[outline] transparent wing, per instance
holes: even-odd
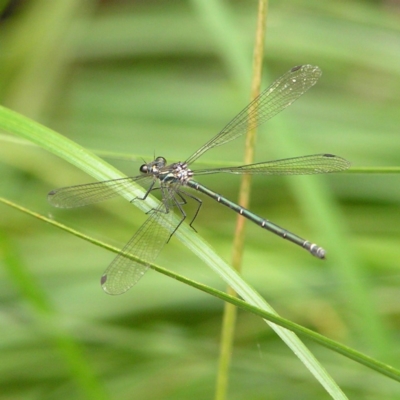
[[[150,216],[125,246],[108,267],[101,278],[101,284],[104,291],[109,294],[114,295],[118,295],[127,291],[139,281],[148,269],[149,263],[153,263],[164,246],[179,225],[179,220],[177,223],[171,208],[175,205],[173,193],[175,192],[171,189],[164,198],[163,202],[157,208],[150,211]],[[129,254],[136,257],[139,261],[135,261],[125,256]]]
[[[47,199],[51,205],[60,208],[72,208],[84,206],[109,199],[121,194],[129,188],[132,182],[139,182],[142,180],[152,180],[149,176],[140,175],[138,176],[118,179],[71,186],[53,190],[49,193]]]
[[[199,175],[219,173],[246,174],[281,175],[297,175],[318,174],[343,171],[349,168],[351,164],[346,160],[337,156],[329,154],[316,154],[318,155],[313,155],[284,159],[258,163],[235,167],[220,168],[204,170],[198,170],[194,171],[194,176]]]
[[[322,73],[318,67],[310,65],[301,65],[293,68],[279,78],[270,86],[266,89],[232,120],[213,138],[186,160],[189,165],[204,153],[212,148],[222,145],[237,138],[243,134],[249,129],[253,129],[271,118],[290,105],[316,83]]]

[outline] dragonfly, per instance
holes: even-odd
[[[126,193],[127,188],[133,184],[139,184],[146,188],[145,194],[132,200],[144,200],[153,192],[157,191],[162,194],[160,204],[149,211],[147,219],[107,268],[101,278],[101,286],[107,294],[116,295],[124,293],[137,283],[155,260],[164,246],[179,228],[187,216],[184,207],[189,198],[197,203],[197,208],[189,225],[194,229],[192,225],[199,213],[202,205],[202,200],[193,193],[198,192],[208,196],[265,229],[301,247],[317,258],[324,259],[326,252],[323,248],[290,232],[242,207],[196,181],[195,176],[221,173],[263,175],[300,175],[330,173],[346,170],[351,165],[348,161],[338,156],[330,154],[319,154],[261,162],[239,166],[208,169],[193,170],[188,167],[207,151],[227,143],[239,137],[249,130],[254,129],[271,118],[290,105],[316,83],[322,73],[319,67],[310,65],[301,65],[292,68],[276,80],[235,117],[215,136],[184,161],[168,164],[166,159],[160,156],[151,161],[140,166],[138,176],[64,187],[49,192],[48,201],[53,206],[61,208],[71,208],[89,205]]]

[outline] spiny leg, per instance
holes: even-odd
[[[181,190],[181,191],[177,193],[182,199],[182,193],[196,201],[198,204],[198,206],[194,215],[190,223],[189,222],[189,226],[197,233],[197,230],[193,227],[193,223],[197,217],[203,204],[203,201],[199,198],[185,191]],[[185,199],[185,204],[187,203]]]

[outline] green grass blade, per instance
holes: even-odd
[[[45,337],[50,339],[50,342],[54,347],[63,360],[69,371],[71,378],[84,394],[86,398],[93,398],[101,400],[109,399],[106,391],[97,375],[94,367],[85,356],[83,348],[80,344],[58,318],[58,312],[53,306],[49,298],[21,259],[15,246],[5,233],[0,230],[0,251],[3,264],[12,280],[21,292],[24,298],[29,302],[34,319],[32,329],[42,333]],[[10,205],[10,203],[0,199],[3,202]]]
[[[340,343],[326,337],[307,328],[281,317],[260,307],[252,305],[247,302],[211,287],[198,282],[154,264],[150,264],[151,268],[156,271],[192,287],[202,291],[231,304],[261,317],[281,327],[289,330],[319,344],[390,378],[400,382],[400,370],[394,368]],[[118,253],[120,249],[95,239],[67,226],[28,209],[6,199],[0,197],[0,202],[58,228],[105,249]],[[40,310],[48,312],[51,308],[44,296],[42,292],[38,291],[38,285],[34,284],[34,280],[31,276],[27,278],[24,272],[16,271],[11,271],[14,276],[14,280],[20,283],[20,286],[26,294]],[[133,255],[129,256],[136,261],[140,261]]]
[[[0,106],[0,128],[6,131],[32,141],[46,150],[64,159],[99,180],[113,179],[124,177],[120,172],[93,154],[72,141],[53,131],[13,111]],[[251,287],[232,269],[217,254],[206,242],[187,225],[183,225],[175,235],[182,243],[201,259],[245,300],[249,303],[271,313],[276,313],[255,290]],[[271,327],[292,350],[331,396],[335,399],[345,399],[346,397],[331,377],[294,333],[270,323]],[[146,211],[156,206],[155,200],[150,199],[145,202],[138,202],[137,206]],[[132,186],[132,190],[127,191],[125,197],[129,200],[143,193],[143,189],[137,188]]]

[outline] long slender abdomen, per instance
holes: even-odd
[[[300,246],[310,252],[314,256],[324,260],[326,252],[323,248],[304,239],[282,228],[266,219],[258,216],[250,211],[231,201],[200,184],[190,179],[186,184],[189,187],[207,195],[222,204],[228,207],[261,227],[270,231],[275,234]]]

